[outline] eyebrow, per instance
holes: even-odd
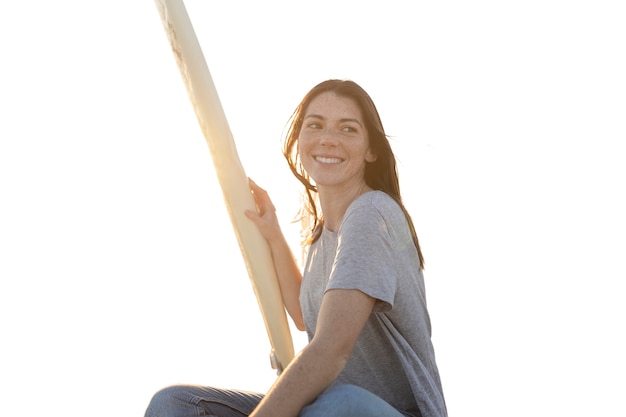
[[[363,124],[357,119],[353,118],[343,118],[339,120],[341,123],[348,122],[352,122],[356,123],[363,128]],[[315,118],[323,120],[326,120],[326,118],[320,115],[316,114],[309,114],[304,117],[304,121],[305,120],[309,118]]]

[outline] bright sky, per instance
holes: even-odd
[[[624,415],[624,290],[626,141],[626,16],[618,1],[435,2],[241,1],[216,2],[186,1],[247,173],[272,194],[291,242],[297,248],[298,228],[290,223],[297,208],[300,190],[279,153],[284,125],[304,93],[326,78],[351,78],[367,89],[377,104],[399,160],[403,195],[415,221],[427,262],[426,279],[437,356],[451,415],[485,416]],[[276,377],[268,361],[269,342],[223,203],[213,166],[153,2],[12,1],[2,7],[0,85],[0,415],[42,414],[64,416],[141,416],[153,392],[173,383],[193,383],[265,391]],[[297,350],[304,346],[304,335],[293,333]]]

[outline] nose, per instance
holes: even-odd
[[[320,143],[321,145],[330,146],[335,146],[337,143],[337,138],[334,132],[330,131],[330,129],[325,129],[321,132],[320,139]]]

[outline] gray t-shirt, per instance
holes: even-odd
[[[382,398],[399,410],[424,417],[443,417],[447,415],[445,403],[431,339],[431,328],[426,303],[423,275],[407,221],[401,208],[390,196],[379,190],[362,194],[349,206],[337,234],[325,229],[320,238],[310,247],[305,266],[300,297],[306,329],[310,341],[315,333],[318,314],[324,293],[332,289],[356,289],[376,299],[374,310],[359,337],[349,360],[335,384],[353,384],[368,390]]]

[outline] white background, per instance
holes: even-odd
[[[308,89],[326,78],[351,78],[363,86],[377,104],[399,161],[403,195],[417,227],[427,263],[426,278],[434,341],[450,416],[624,416],[624,282],[626,91],[626,16],[619,1],[339,2],[225,1],[186,1],[248,175],[271,192],[293,247],[298,249],[298,226],[290,223],[298,207],[300,190],[279,153],[283,130],[290,114]],[[173,383],[193,383],[265,391],[276,377],[268,362],[269,343],[224,205],[209,155],[153,2],[111,0],[107,2],[11,2],[3,6],[0,34],[0,415],[141,416],[154,391]],[[296,350],[304,346],[304,336],[294,331]]]

